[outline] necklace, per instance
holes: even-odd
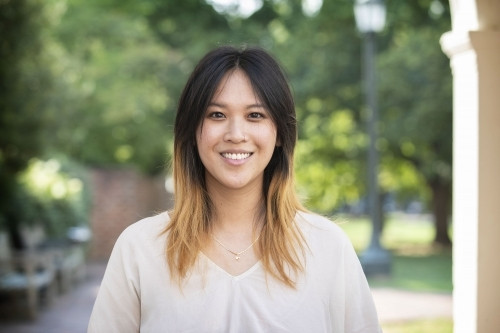
[[[248,250],[257,242],[260,237],[260,233],[259,235],[247,248],[239,252],[235,252],[227,248],[221,241],[217,239],[213,233],[211,234],[214,240],[223,248],[235,256],[235,260],[239,260],[242,254],[246,252]]]

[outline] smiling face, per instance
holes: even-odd
[[[225,75],[207,109],[203,120],[197,130],[196,139],[199,156],[205,168],[206,185],[209,191],[213,189],[228,190],[250,189],[262,192],[264,170],[271,159],[277,142],[277,129],[264,105],[258,100],[249,80],[243,71],[237,69]]]

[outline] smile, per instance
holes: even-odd
[[[251,154],[252,153],[222,153],[221,155],[225,158],[233,160],[240,160],[248,158]]]

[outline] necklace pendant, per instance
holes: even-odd
[[[235,256],[235,259],[238,260],[240,259],[240,256]]]

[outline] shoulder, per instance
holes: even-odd
[[[315,213],[307,212],[298,212],[296,216],[296,221],[300,229],[307,231],[314,230],[318,232],[330,233],[340,235],[345,235],[343,230],[333,221],[329,218]]]
[[[343,247],[346,245],[350,246],[351,242],[343,230],[332,220],[324,216],[315,213],[305,212],[298,212],[296,218],[296,222],[305,238],[309,246],[313,243],[326,243]]]
[[[167,212],[164,212],[157,215],[145,218],[134,223],[127,227],[121,234],[118,239],[118,243],[119,242],[131,243],[129,242],[137,243],[141,241],[150,240],[155,240],[159,238],[164,232],[170,220],[169,216]]]

